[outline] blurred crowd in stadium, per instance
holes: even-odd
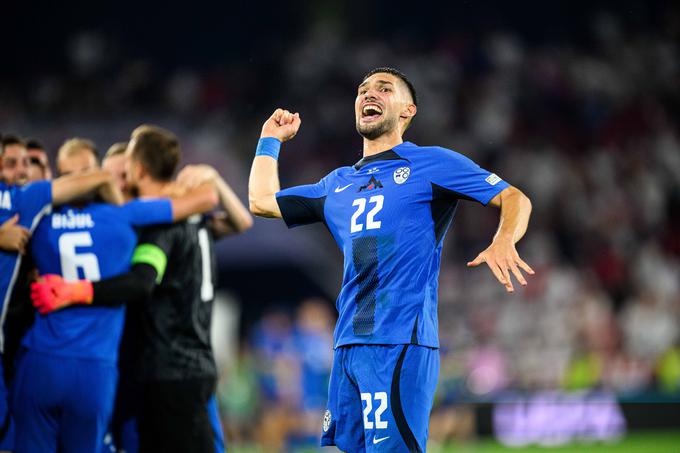
[[[507,390],[583,389],[606,388],[623,395],[649,394],[675,396],[680,393],[680,58],[680,15],[670,7],[667,20],[650,30],[650,23],[635,27],[615,13],[592,14],[590,28],[576,39],[532,40],[504,28],[475,34],[442,32],[425,45],[405,38],[391,40],[354,39],[330,18],[322,19],[270,58],[268,66],[246,63],[209,68],[178,69],[168,72],[144,59],[119,61],[106,51],[117,44],[96,31],[74,35],[68,50],[70,71],[30,80],[32,89],[0,90],[0,122],[4,129],[38,136],[53,148],[70,135],[92,136],[102,147],[124,138],[139,117],[175,128],[192,160],[207,160],[221,168],[242,195],[261,120],[280,103],[302,113],[303,123],[299,137],[281,153],[283,185],[313,182],[334,168],[359,159],[359,140],[353,129],[352,108],[355,88],[365,69],[385,63],[400,68],[412,79],[420,94],[419,113],[406,138],[420,144],[440,144],[462,152],[524,190],[535,206],[529,230],[518,249],[537,273],[526,289],[508,296],[487,271],[466,269],[464,263],[483,250],[495,231],[495,213],[468,205],[461,207],[445,245],[440,282],[440,326],[442,361],[438,399],[432,422],[432,438],[470,434],[472,420],[463,407],[456,415],[446,411],[456,404],[489,400]],[[269,310],[243,337],[238,357],[224,371],[219,391],[228,439],[259,439],[274,448],[288,438],[304,443],[317,438],[332,359],[333,306],[327,301],[306,300],[295,310]]]

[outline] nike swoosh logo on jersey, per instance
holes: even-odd
[[[349,187],[350,186],[354,184],[352,183],[349,184],[343,187],[339,187],[339,186],[334,189],[335,193],[338,193],[343,191]]]
[[[379,439],[374,437],[373,439],[373,443],[374,445],[379,443],[385,440],[389,439],[389,436],[383,438],[379,438]]]

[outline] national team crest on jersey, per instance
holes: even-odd
[[[410,174],[411,171],[409,167],[401,167],[396,170],[395,171],[393,175],[394,182],[398,184],[403,184],[409,178]]]
[[[358,192],[374,190],[383,188],[383,186],[381,182],[374,177],[376,176],[371,176],[371,177],[367,184],[360,187],[358,191]]]
[[[331,412],[327,409],[324,414],[323,423],[322,427],[324,432],[328,432],[331,422]]]

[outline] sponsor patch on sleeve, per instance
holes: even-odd
[[[502,180],[499,176],[494,173],[491,173],[485,180],[486,182],[493,186],[495,185]]]

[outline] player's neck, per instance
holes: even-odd
[[[403,142],[402,136],[395,130],[393,133],[385,134],[373,140],[370,140],[364,137],[363,140],[363,157],[371,156],[391,149]]]

